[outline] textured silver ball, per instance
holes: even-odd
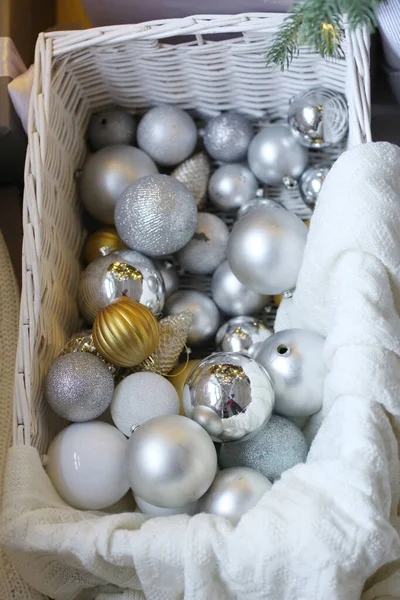
[[[272,415],[270,419],[260,430],[256,435],[246,440],[231,444],[223,444],[220,451],[219,462],[222,469],[241,466],[255,469],[273,482],[280,478],[282,473],[299,463],[305,462],[308,452],[308,444],[301,430],[290,421],[278,415]]]
[[[188,272],[195,274],[206,274],[213,273],[218,266],[226,259],[226,255],[229,236],[229,230],[225,223],[217,216],[209,213],[199,213],[197,227],[192,239],[187,245],[178,252],[177,259],[181,267]]]
[[[129,440],[127,466],[130,483],[135,495],[154,505],[167,508],[173,508],[197,501],[209,488],[215,476],[217,468],[217,459],[215,447],[207,433],[196,423],[182,416],[170,415],[152,419],[139,427],[133,432]]]
[[[206,201],[209,177],[210,177],[211,167],[209,159],[203,151],[189,158],[175,168],[171,175],[186,186],[193,195],[199,209],[203,207]]]
[[[305,417],[313,414],[321,410],[323,399],[325,378],[327,373],[323,355],[325,339],[316,332],[300,329],[288,329],[276,333],[264,342],[259,348],[256,354],[256,359],[268,372],[273,382],[276,396],[275,411],[280,414],[287,417]]]
[[[209,120],[205,128],[203,141],[206,149],[209,155],[216,160],[224,162],[233,162],[240,161],[245,158],[250,141],[253,136],[253,128],[251,123],[247,118],[240,114],[233,112],[227,112]]]
[[[136,122],[133,116],[121,108],[111,108],[93,114],[90,120],[87,133],[88,142],[93,151],[97,151],[105,147],[115,145],[130,145],[134,143],[136,128]]]
[[[187,340],[188,344],[193,346],[202,345],[216,334],[220,324],[220,317],[218,309],[214,302],[204,293],[193,290],[187,291],[179,291],[167,300],[164,311],[166,315],[177,315],[187,310],[191,311],[192,317],[192,323]]]
[[[165,166],[173,166],[178,164],[188,158],[193,151],[197,142],[197,128],[191,116],[186,112],[176,106],[162,105],[154,108],[147,112],[142,118],[139,124],[137,132],[137,140],[138,146],[150,156],[159,164]]]
[[[255,318],[250,316],[239,316],[231,319],[224,324],[218,331],[216,337],[216,345],[218,350],[225,352],[244,352],[254,357],[254,349],[271,336],[272,333],[261,320]]]
[[[255,197],[258,189],[258,183],[252,172],[246,166],[239,164],[229,164],[222,166],[214,172],[210,179],[208,190],[210,199],[213,204],[222,211],[232,211],[236,210]]]
[[[298,142],[293,136],[288,126],[283,124],[270,124],[261,130],[253,139],[249,147],[248,154],[248,163],[250,168],[253,173],[259,180],[268,185],[281,185],[288,177],[290,181],[298,179],[306,168],[308,161],[308,150]]]
[[[127,187],[142,177],[158,173],[158,169],[152,159],[139,149],[130,146],[117,145],[104,148],[89,156],[83,168],[79,183],[80,197],[85,208],[95,219],[110,224],[114,224],[114,211],[117,200]]]
[[[257,504],[264,494],[271,489],[272,485],[270,481],[260,473],[252,469],[244,467],[233,467],[219,472],[210,488],[200,500],[198,506],[198,511],[212,514],[227,518],[234,524],[237,524],[241,517]]]
[[[311,207],[315,206],[317,200],[325,179],[330,169],[329,167],[322,165],[315,165],[306,169],[301,177],[299,187],[301,196],[304,202]]]
[[[79,352],[61,356],[53,363],[48,372],[45,381],[45,396],[48,403],[55,412],[66,420],[76,422],[82,422],[95,419],[103,413],[110,405],[114,390],[114,381],[111,373],[102,360],[91,354]]]
[[[165,297],[166,299],[178,291],[179,287],[179,277],[176,269],[171,261],[167,260],[157,260],[153,262],[161,275],[163,279],[165,288]]]
[[[165,291],[164,282],[161,275],[149,258],[133,250],[119,250],[93,260],[82,273],[79,288],[79,306],[81,314],[89,324],[93,323],[99,311],[121,296],[127,296],[144,305],[157,315],[162,312],[165,300]]]
[[[193,196],[185,186],[174,178],[166,175],[153,175],[141,179],[128,188],[120,197],[117,203],[115,211],[115,222],[118,233],[126,245],[150,256],[157,257],[175,253],[188,243],[196,230],[198,216],[197,207]]]
[[[172,508],[165,508],[156,506],[145,501],[138,496],[134,497],[137,507],[141,513],[153,517],[163,517],[181,514],[194,515],[197,511],[197,502],[190,503],[183,506]]]
[[[326,88],[315,87],[293,97],[290,102],[288,114],[288,123],[294,137],[304,146],[315,149],[322,148],[341,142],[347,132],[349,118],[346,98],[343,94]]]
[[[265,370],[250,357],[242,353],[220,352],[214,354],[203,360],[192,370],[186,381],[183,391],[183,406],[186,415],[200,424],[216,442],[235,441],[246,438],[253,434],[270,418],[274,404],[274,392],[271,381]]]
[[[229,240],[227,257],[230,267],[235,275],[243,285],[256,292],[264,294],[278,294],[293,289],[296,285],[308,234],[308,229],[301,219],[291,212],[280,207],[261,207],[251,211],[239,220],[235,224]]]
[[[228,261],[224,261],[215,272],[212,279],[212,295],[213,299],[222,312],[228,315],[258,314],[265,306],[269,300],[269,296],[261,294],[245,287],[237,278],[233,273],[229,265]]]

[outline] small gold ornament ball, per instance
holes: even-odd
[[[98,352],[107,360],[117,366],[124,367],[136,366],[145,360],[156,350],[159,337],[159,328],[158,323],[152,312],[145,306],[127,297],[120,297],[99,312],[93,326],[93,342]]]
[[[188,376],[192,370],[200,361],[200,359],[192,359],[185,363],[181,363],[176,366],[170,373],[168,377],[175,389],[178,394],[180,403],[180,415],[185,416],[185,413],[183,408],[182,399],[183,390],[186,380]]]
[[[126,246],[121,239],[114,227],[104,227],[89,235],[86,241],[84,253],[86,263],[88,264],[98,257],[102,256],[101,248],[109,248],[108,252],[110,252],[126,248]]]

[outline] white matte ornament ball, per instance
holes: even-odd
[[[210,488],[199,502],[198,511],[216,515],[227,518],[234,524],[238,523],[241,517],[257,504],[264,494],[270,490],[272,486],[271,482],[259,472],[245,467],[232,467],[219,472]]]
[[[193,196],[185,186],[174,178],[166,175],[153,175],[148,177],[144,177],[131,186],[120,196],[115,209],[115,223],[118,233],[127,246],[152,257],[158,257],[175,253],[188,243],[196,230],[198,217],[197,206]]]
[[[153,517],[163,517],[182,514],[193,515],[197,512],[197,502],[190,503],[183,506],[173,508],[169,508],[159,507],[149,503],[137,496],[134,497],[138,509],[144,514]]]
[[[138,146],[150,156],[159,164],[165,166],[173,166],[178,164],[190,156],[195,148],[197,141],[197,128],[191,116],[186,112],[176,106],[162,105],[154,108],[147,112],[142,118],[139,124],[137,132],[137,140]]]
[[[142,177],[158,173],[158,169],[152,159],[140,149],[125,145],[116,145],[104,148],[89,156],[83,168],[79,183],[80,194],[83,205],[90,215],[102,222],[109,224],[114,224],[114,210],[118,199],[127,187]]]
[[[245,287],[237,278],[233,273],[229,265],[228,261],[224,261],[215,272],[212,279],[212,295],[213,299],[222,312],[228,315],[251,315],[260,313],[270,299],[268,295],[261,294]]]
[[[276,396],[275,411],[279,414],[288,417],[306,417],[319,411],[322,406],[325,380],[327,372],[323,356],[325,339],[318,333],[302,329],[288,329],[276,333],[266,340],[258,349],[256,353],[256,359],[268,372],[273,382]]]
[[[152,418],[170,414],[179,414],[180,405],[178,396],[176,391],[172,384],[162,376],[152,372],[139,372],[130,375],[121,381],[115,389],[110,408],[111,415],[114,423],[118,429],[128,437],[130,436],[133,426],[140,425]]]
[[[153,418],[139,427],[133,432],[129,440],[128,463],[128,474],[134,494],[146,501],[157,506],[168,508],[175,508],[197,501],[209,488],[215,476],[217,468],[217,457],[214,445],[207,433],[196,423],[185,417],[174,415]]]
[[[209,120],[205,128],[203,141],[206,149],[209,155],[216,160],[231,163],[236,161],[240,161],[245,158],[250,141],[254,134],[252,124],[247,118],[240,114],[231,111],[222,114]]]
[[[177,256],[177,260],[182,268],[190,273],[197,274],[206,274],[213,273],[218,266],[226,259],[226,255],[229,236],[229,230],[226,224],[218,216],[208,213],[199,213],[197,227],[192,239],[185,247],[180,250]]]
[[[121,499],[129,489],[129,482],[126,469],[126,464],[128,441],[124,435],[116,428],[106,423],[98,421],[93,421],[86,423],[72,424],[62,431],[55,437],[48,450],[46,470],[57,492],[66,503],[75,508],[89,510],[99,510],[109,507]]]
[[[93,114],[90,120],[87,133],[88,141],[93,151],[97,151],[105,147],[115,145],[129,145],[134,143],[136,128],[135,118],[126,111],[120,108],[110,108]]]
[[[261,130],[252,140],[248,152],[248,163],[250,168],[253,173],[259,180],[268,185],[281,185],[288,177],[289,182],[299,179],[306,167],[308,162],[308,150],[298,142],[293,136],[288,126],[283,124],[270,124]]]
[[[255,177],[248,167],[240,164],[228,164],[222,166],[214,172],[210,179],[208,189],[210,201],[221,211],[235,211],[255,197],[259,186]]]
[[[302,220],[293,213],[283,208],[265,206],[253,210],[244,216],[235,224],[229,240],[227,257],[230,267],[235,275],[244,286],[256,292],[264,294],[280,294],[295,288],[302,260],[308,233],[308,229]]]
[[[218,309],[215,303],[204,293],[193,290],[187,291],[179,291],[168,299],[165,306],[165,311],[166,315],[176,315],[181,313],[186,310],[190,311],[192,315],[192,324],[187,339],[187,343],[194,346],[203,344],[215,335],[220,325],[220,317]]]

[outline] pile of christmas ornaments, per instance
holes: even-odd
[[[347,131],[347,109],[342,95],[321,88],[301,95],[290,102],[288,124],[269,124],[255,134],[252,123],[240,113],[228,112],[209,120],[200,132],[190,114],[174,106],[158,106],[148,111],[137,124],[132,115],[120,109],[105,110],[91,117],[88,132],[89,156],[79,178],[79,192],[86,211],[100,223],[87,239],[79,295],[79,306],[86,328],[74,335],[49,369],[45,383],[45,397],[52,410],[71,423],[57,435],[48,449],[47,471],[59,495],[74,508],[100,510],[115,504],[131,489],[139,510],[149,515],[206,512],[222,515],[236,523],[286,470],[306,459],[308,446],[301,428],[310,416],[321,409],[326,372],[323,359],[324,338],[308,330],[288,330],[273,334],[258,316],[270,302],[270,294],[289,294],[294,289],[307,237],[307,227],[294,213],[258,195],[259,184],[292,186],[311,179],[307,149],[339,142]],[[195,289],[205,276],[212,277],[208,293]],[[224,216],[237,214],[231,233]],[[203,211],[208,197],[212,212]]]

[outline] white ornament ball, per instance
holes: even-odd
[[[228,245],[228,262],[234,274],[244,286],[256,292],[264,294],[280,294],[295,287],[302,260],[308,233],[308,229],[302,220],[293,213],[283,208],[265,206],[253,210],[241,218],[234,226]]]
[[[224,261],[215,272],[212,278],[212,295],[213,299],[222,312],[228,315],[248,315],[257,314],[263,309],[270,299],[268,295],[264,295],[247,288],[241,283],[233,273],[229,265],[228,261]]]
[[[192,516],[197,512],[197,502],[190,503],[183,506],[178,507],[174,508],[169,508],[159,507],[149,503],[144,500],[138,496],[134,497],[138,509],[144,514],[153,517],[163,517],[182,514],[186,514]]]
[[[193,290],[187,291],[179,291],[168,299],[165,306],[165,311],[166,315],[177,315],[188,309],[192,315],[192,324],[187,339],[187,343],[194,346],[203,344],[215,335],[220,325],[220,317],[218,309],[215,303],[204,293]]]
[[[240,164],[228,164],[222,166],[214,172],[210,179],[208,189],[210,201],[221,211],[235,211],[255,197],[259,186],[255,177],[248,167]]]
[[[154,108],[147,112],[140,121],[137,131],[137,145],[159,164],[165,166],[173,166],[178,164],[183,161],[191,155],[197,143],[197,128],[191,116],[186,112],[176,106],[162,105]]]
[[[90,120],[87,133],[88,141],[93,151],[97,151],[105,147],[113,145],[128,145],[133,144],[135,138],[136,128],[136,122],[134,117],[126,111],[120,108],[111,108],[94,113]]]
[[[197,501],[209,488],[215,476],[217,468],[217,459],[215,447],[207,433],[196,423],[185,417],[174,415],[153,418],[139,427],[133,432],[129,440],[128,463],[128,474],[134,495],[154,505],[167,508],[175,508]]]
[[[117,428],[128,437],[131,435],[132,427],[141,424],[154,417],[171,414],[179,414],[180,405],[178,396],[172,384],[162,376],[152,372],[139,372],[130,375],[121,381],[115,389],[110,408],[112,418]]]
[[[209,155],[216,160],[224,162],[233,162],[242,160],[246,155],[249,144],[254,132],[251,122],[247,118],[240,114],[229,111],[209,120],[205,128],[203,141],[206,149]]]
[[[259,347],[255,358],[268,372],[273,382],[276,396],[275,411],[279,414],[288,417],[306,417],[319,411],[322,406],[325,380],[327,372],[323,356],[325,339],[319,334],[315,332],[301,329],[287,329],[274,334]]]
[[[272,486],[271,482],[264,476],[260,473],[252,469],[244,467],[232,467],[219,472],[210,488],[199,502],[198,511],[208,513],[227,518],[234,524],[238,523],[241,517],[257,504],[264,494],[270,490]]]
[[[129,489],[126,467],[126,458],[128,446],[128,441],[124,435],[113,426],[99,421],[92,421],[86,423],[72,424],[62,431],[55,437],[48,450],[46,470],[56,490],[65,502],[75,508],[89,510],[100,510],[112,505],[121,499]]]
[[[208,213],[199,213],[197,227],[192,239],[185,247],[180,250],[177,256],[177,260],[182,268],[187,271],[194,274],[206,274],[213,273],[218,266],[226,259],[226,255],[229,236],[229,230],[225,223],[218,216]]]

